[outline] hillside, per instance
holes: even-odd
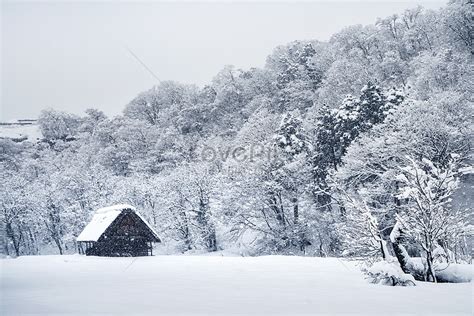
[[[472,83],[474,77],[471,4],[463,0],[453,0],[436,10],[413,7],[399,13],[381,17],[371,24],[346,25],[325,41],[317,38],[291,41],[275,47],[259,67],[243,69],[230,65],[224,66],[205,86],[162,79],[138,94],[126,104],[116,104],[123,110],[121,115],[108,117],[99,106],[77,115],[51,108],[39,112],[37,123],[42,133],[42,142],[28,141],[38,138],[36,122],[22,121],[2,127],[4,138],[0,139],[0,198],[2,202],[0,250],[4,255],[14,257],[33,255],[78,253],[77,239],[99,209],[116,204],[128,204],[137,210],[162,240],[170,255],[227,251],[234,249],[247,256],[277,255],[362,258],[370,262],[379,259],[397,258],[389,268],[405,272],[400,283],[408,282],[406,274],[418,280],[437,282],[445,264],[472,264],[473,211],[472,207],[474,111]],[[105,253],[133,254],[132,248],[149,247],[130,238],[118,252],[110,251],[118,242],[110,242]],[[130,227],[117,237],[130,237]],[[423,258],[421,268],[411,258]]]

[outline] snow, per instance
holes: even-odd
[[[77,241],[97,241],[100,237],[110,225],[120,214],[124,210],[128,209],[134,211],[143,221],[148,227],[155,235],[159,239],[158,235],[145,219],[139,214],[133,206],[126,204],[118,204],[112,206],[101,208],[96,211],[90,223],[88,224],[77,238]]]
[[[469,166],[461,168],[459,170],[460,173],[465,175],[470,174],[474,174],[474,166]]]
[[[474,273],[473,264],[439,263],[438,261],[435,265],[435,269],[436,275],[440,282],[460,283],[467,282],[472,282],[474,278]],[[423,271],[424,268],[423,263],[423,259],[419,257],[410,257],[410,263],[413,267],[413,269],[419,271]]]
[[[396,222],[390,234],[390,239],[392,243],[395,243],[398,238],[400,237],[400,233],[401,225],[399,221],[396,221]]]
[[[437,277],[446,282],[458,283],[465,282],[472,282],[474,273],[473,266],[466,264],[456,264],[452,263],[448,264],[438,264],[436,268],[440,270],[437,273]]]
[[[395,287],[369,284],[354,262],[330,258],[270,256],[260,257],[180,256],[165,256],[130,258],[106,258],[71,255],[67,256],[34,256],[0,260],[2,296],[0,310],[1,315],[36,314],[61,315],[106,314],[110,315],[139,314],[169,315],[184,314],[228,315],[233,314],[261,315],[332,314],[384,315],[393,314],[442,315],[472,315],[472,283],[446,284],[436,284],[419,282],[413,287]]]
[[[36,124],[21,125],[15,124],[10,125],[0,125],[0,138],[21,139],[27,139],[30,141],[34,141],[42,139],[42,135],[38,125]]]
[[[96,209],[96,214],[105,214],[111,212],[120,211],[120,212],[126,209],[130,209],[131,210],[136,211],[136,208],[128,204],[117,204],[110,206],[101,208],[97,210]]]

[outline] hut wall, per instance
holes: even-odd
[[[114,221],[104,232],[97,242],[86,242],[85,251],[86,255],[120,257],[118,256],[145,256],[152,255],[152,244],[156,239],[150,231],[146,224],[133,212],[124,211]]]

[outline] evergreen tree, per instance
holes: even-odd
[[[342,159],[346,153],[347,149],[361,133],[367,132],[375,125],[382,123],[389,113],[404,100],[403,94],[397,90],[391,90],[387,93],[383,93],[379,87],[369,82],[361,91],[360,97],[347,96],[339,108],[331,110],[327,108],[322,109],[318,118],[314,141],[315,145],[315,154],[312,158],[315,197],[318,203],[322,206],[330,204],[329,188],[326,179],[330,170],[337,170],[342,163]]]

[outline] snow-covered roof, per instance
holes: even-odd
[[[112,206],[101,208],[96,211],[90,223],[88,224],[77,238],[77,241],[97,241],[105,231],[124,210],[130,210],[134,212],[146,225],[159,241],[160,239],[154,229],[150,225],[136,210],[133,206],[126,204],[118,204]]]

